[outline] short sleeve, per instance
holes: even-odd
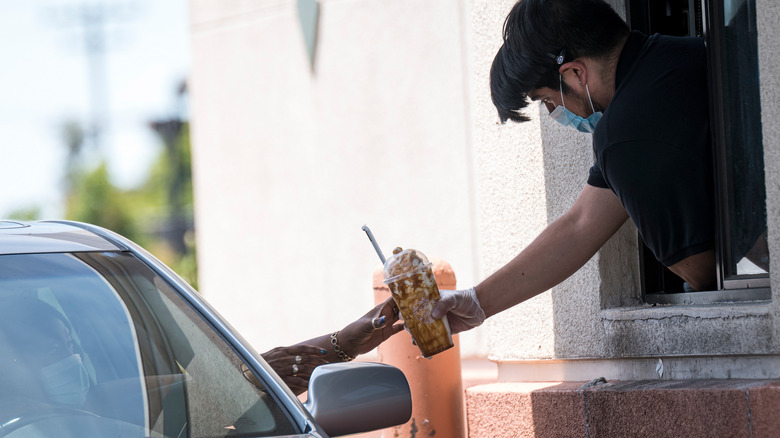
[[[600,168],[596,162],[592,166],[589,171],[589,176],[587,181],[588,185],[600,188],[609,188],[609,187],[602,173]]]

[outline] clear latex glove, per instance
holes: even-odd
[[[463,290],[440,290],[441,297],[432,310],[432,317],[438,319],[446,314],[451,331],[453,334],[474,328],[482,324],[486,318],[486,316],[477,298],[476,293],[474,288]]]

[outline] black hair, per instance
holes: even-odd
[[[490,72],[491,97],[503,124],[508,118],[519,123],[530,119],[519,111],[529,104],[527,94],[530,90],[545,87],[559,91],[559,65],[575,59],[585,57],[596,59],[611,55],[629,31],[628,26],[609,4],[602,0],[520,0],[515,4],[504,22],[503,43],[495,57]]]

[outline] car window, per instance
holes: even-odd
[[[276,436],[296,433],[296,428],[272,395],[261,385],[252,384],[245,376],[246,366],[225,341],[163,280],[138,259],[127,253],[97,253],[12,255],[0,255],[0,436],[140,436],[175,437]]]

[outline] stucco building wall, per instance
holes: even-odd
[[[260,350],[296,342],[341,328],[373,307],[372,272],[380,263],[361,226],[368,223],[387,255],[396,246],[417,248],[430,257],[442,257],[454,267],[460,285],[470,286],[477,276],[474,182],[468,90],[464,3],[448,1],[321,0],[314,70],[310,64],[295,0],[230,1],[194,0],[190,3],[193,59],[191,87],[195,200],[201,292]],[[465,355],[485,355],[481,330],[461,336],[461,349]]]
[[[360,226],[369,223],[387,253],[395,246],[413,247],[451,262],[461,288],[473,285],[509,261],[573,203],[585,183],[592,158],[589,136],[559,127],[541,110],[533,109],[531,122],[501,125],[489,96],[488,71],[501,41],[501,26],[515,0],[423,1],[321,0],[316,62],[311,72],[294,1],[191,1],[193,58],[192,91],[194,173],[202,291],[260,350],[339,328],[371,307],[370,277],[378,262]],[[485,355],[498,362],[500,380],[584,380],[601,376],[629,379],[656,378],[780,377],[777,305],[780,288],[780,260],[772,256],[772,302],[654,307],[641,304],[636,230],[629,222],[580,271],[550,291],[490,319],[483,327],[460,336],[463,355]],[[778,130],[777,31],[780,9],[773,0],[757,0],[770,254],[778,254],[780,226],[780,134]],[[623,0],[610,0],[623,14]]]

